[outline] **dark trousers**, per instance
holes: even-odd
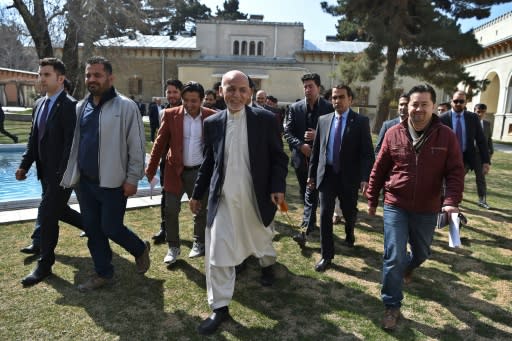
[[[322,258],[327,259],[332,259],[335,253],[334,249],[333,226],[332,218],[334,211],[336,197],[340,200],[340,207],[342,211],[345,222],[346,241],[351,243],[355,242],[354,229],[357,217],[357,212],[358,186],[343,186],[340,175],[336,174],[332,171],[332,167],[326,165],[324,179],[319,189],[320,205],[320,226],[321,250]]]
[[[123,222],[126,209],[127,197],[124,196],[122,187],[114,188],[102,188],[97,183],[91,182],[82,177],[79,186],[81,194],[80,201],[80,206],[84,223],[88,237],[88,246],[93,260],[96,273],[101,277],[108,278],[112,278],[114,271],[112,263],[112,251],[109,243],[109,239],[118,244],[135,257],[141,256],[145,249],[145,244],[137,235],[125,226]]]
[[[166,200],[165,208],[166,214],[165,223],[166,221],[166,237],[169,247],[180,247],[180,241],[179,232],[180,228],[179,223],[179,216],[181,209],[181,198],[185,192],[189,198],[191,197],[199,169],[184,169],[181,175],[182,186],[183,186],[181,193],[177,193],[166,192],[165,196]],[[201,200],[201,208],[199,213],[193,215],[193,222],[194,226],[193,230],[194,234],[194,241],[204,244],[205,242],[205,232],[208,196],[206,193]]]
[[[68,224],[76,227],[81,230],[84,230],[81,214],[77,211],[73,209],[67,204],[66,204],[60,215],[59,220]],[[37,246],[41,246],[41,225],[40,220],[36,219],[34,230],[31,236],[32,242],[33,245]],[[76,196],[79,201],[79,196],[78,191],[75,190]]]
[[[40,254],[39,265],[49,270],[55,262],[55,255],[54,251],[58,241],[59,231],[58,221],[61,220],[71,222],[80,229],[83,229],[81,218],[80,214],[72,209],[67,205],[72,189],[65,189],[60,186],[56,179],[49,179],[41,179],[42,189],[42,199],[38,209],[37,221],[36,226],[39,225],[40,237]]]
[[[303,219],[301,225],[303,227],[307,227],[307,234],[314,230],[316,223],[316,212],[318,204],[318,193],[317,189],[311,189],[307,188],[307,184],[308,170],[306,166],[301,168],[295,168],[295,171],[300,188],[300,194],[304,204],[304,208]]]
[[[481,199],[486,200],[486,181],[485,176],[483,173],[483,169],[479,153],[476,153],[474,169],[473,168],[475,175],[476,180],[477,192],[480,200]]]
[[[160,175],[161,195],[161,206],[160,213],[161,219],[160,230],[164,232],[165,232],[166,229],[165,224],[165,207],[166,197],[164,187],[164,183],[165,163],[165,156],[161,158],[160,167]]]
[[[3,121],[1,124],[0,122],[0,133],[8,137],[13,140],[13,142],[17,143],[17,137],[14,135],[5,130]]]

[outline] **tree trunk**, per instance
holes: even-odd
[[[13,0],[13,7],[17,9],[24,21],[34,42],[37,54],[40,59],[53,56],[53,49],[51,40],[48,29],[48,23],[46,17],[43,0],[33,0],[34,10],[34,14],[32,15],[22,0]]]
[[[399,44],[387,46],[386,60],[386,64],[384,76],[383,83],[379,96],[377,112],[372,132],[378,134],[384,121],[388,119],[389,115],[389,105],[395,95],[394,91],[395,77],[395,72],[397,61],[397,56]]]
[[[79,55],[79,44],[81,35],[80,20],[80,9],[82,2],[81,0],[68,0],[67,4],[68,8],[66,34],[63,49],[62,59],[66,66],[67,72],[66,78],[73,84],[73,90],[72,94],[75,98],[79,98],[82,96],[81,92],[82,88],[81,83],[83,83],[83,73],[79,66],[80,66]]]

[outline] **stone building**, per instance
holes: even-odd
[[[212,87],[215,82],[220,81],[222,74],[231,69],[238,69],[248,74],[255,81],[257,89],[264,89],[267,93],[279,99],[281,105],[292,102],[303,97],[302,85],[300,79],[303,74],[313,72],[318,73],[321,77],[324,88],[329,88],[341,80],[335,79],[334,74],[342,54],[350,52],[362,52],[369,43],[322,40],[304,40],[304,28],[302,23],[267,22],[260,20],[227,21],[223,20],[204,20],[196,22],[196,36],[151,36],[134,33],[118,38],[96,41],[97,52],[110,58],[114,65],[116,77],[116,87],[122,92],[147,102],[154,96],[163,95],[163,84],[167,78],[177,78],[184,82],[191,80],[199,82],[207,89]],[[379,74],[375,80],[367,83],[351,84],[356,93],[357,106],[361,106],[360,111],[371,115],[375,110],[383,76]],[[408,89],[419,82],[411,78],[404,77],[397,80],[397,95],[404,90]],[[444,95],[439,89],[439,99]]]
[[[38,75],[36,72],[32,72],[5,68],[0,68],[0,102],[4,106],[17,106],[28,107],[32,106],[36,97],[36,86]]]
[[[486,79],[489,83],[485,91],[472,98],[468,105],[468,109],[472,110],[474,105],[478,103],[485,103],[488,108],[488,112],[487,119],[493,121],[493,140],[512,142],[512,23],[512,11],[511,11],[474,29],[473,31],[476,38],[484,48],[484,52],[479,56],[462,61],[466,70],[478,79]]]

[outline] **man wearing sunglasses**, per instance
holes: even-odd
[[[490,169],[490,157],[482,127],[478,115],[472,112],[466,110],[466,94],[462,91],[457,91],[452,95],[451,105],[452,109],[440,116],[441,121],[446,125],[452,128],[456,135],[463,155],[464,164],[466,172],[481,168],[484,175],[488,173]]]

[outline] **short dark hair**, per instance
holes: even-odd
[[[405,93],[403,93],[399,96],[399,100],[401,98],[407,98],[408,101],[410,97],[409,94]]]
[[[52,66],[55,72],[59,74],[60,75],[65,75],[66,73],[66,68],[64,63],[60,59],[52,57],[46,57],[48,58],[44,58],[39,61],[39,66],[43,67],[44,66]]]
[[[106,58],[102,56],[93,56],[88,59],[86,63],[88,65],[98,64],[102,64],[106,73],[110,75],[112,75],[113,71],[112,65],[110,61]]]
[[[487,110],[487,105],[483,103],[479,103],[475,105],[474,108],[475,112],[477,110]]]
[[[449,110],[451,106],[449,102],[443,102],[437,105],[440,106],[444,106]]]
[[[215,82],[213,86],[213,89],[216,91],[218,91],[221,86],[222,82],[221,84],[221,81],[217,81],[219,82]]]
[[[70,94],[73,92],[73,85],[67,78],[65,79],[64,80],[64,88],[67,93]]]
[[[167,79],[166,84],[166,86],[171,86],[169,85],[176,87],[181,92],[183,89],[183,84],[180,80],[176,79]]]
[[[205,96],[212,95],[216,100],[217,95],[215,90],[211,89],[207,89],[209,90],[205,90]]]
[[[426,84],[417,85],[412,87],[407,94],[408,94],[409,98],[410,98],[413,93],[423,93],[427,92],[430,93],[432,102],[435,103],[436,101],[436,93],[432,86],[429,86],[431,85],[424,83]]]
[[[254,90],[255,90],[256,86],[256,85],[252,79],[250,78],[252,77],[247,76],[247,78],[249,83],[249,87]]]
[[[344,84],[338,84],[333,87],[333,89],[335,88],[339,90],[344,89],[346,90],[348,96],[352,98],[354,98],[354,94],[350,87],[348,85]]]
[[[271,95],[270,95],[265,98],[273,103],[277,104],[278,103],[278,99],[275,97]]]
[[[320,76],[316,73],[308,73],[310,74],[306,74],[301,77],[301,80],[304,84],[304,82],[309,80],[313,80],[317,86],[319,86],[321,85],[321,81]]]
[[[205,94],[205,92],[203,87],[200,83],[193,81],[189,81],[183,85],[181,92],[182,97],[187,92],[195,92],[199,94],[201,100],[204,98]]]

